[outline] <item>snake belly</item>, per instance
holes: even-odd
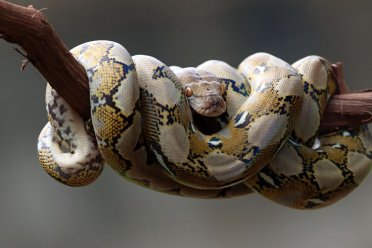
[[[317,128],[329,94],[334,91],[326,62],[313,57],[305,59],[292,66],[272,55],[261,53],[253,55],[244,60],[239,68],[240,72],[223,62],[209,61],[197,67],[212,72],[225,83],[228,121],[225,127],[214,134],[206,135],[200,132],[195,125],[180,82],[172,70],[162,62],[150,56],[138,55],[132,57],[120,44],[108,41],[95,41],[83,44],[71,50],[75,57],[85,68],[89,79],[91,110],[91,120],[85,123],[51,87],[47,87],[46,99],[49,121],[39,136],[38,148],[40,164],[49,174],[61,182],[71,186],[87,185],[98,178],[105,162],[126,179],[154,190],[178,195],[203,198],[230,197],[249,193],[253,190],[272,200],[290,207],[309,209],[329,205],[353,189],[366,176],[371,164],[371,138],[365,127],[353,131],[317,136]],[[325,76],[319,76],[319,69],[325,71],[326,85],[322,84]],[[248,97],[249,86],[253,89]]]

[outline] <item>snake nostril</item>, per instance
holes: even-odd
[[[211,101],[211,105],[212,107],[216,107],[216,106],[220,105],[220,101],[214,97],[213,97]]]

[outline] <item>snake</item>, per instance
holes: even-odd
[[[40,133],[38,141],[38,155],[40,164],[47,173],[61,183],[71,186],[83,186],[91,183],[98,178],[106,164],[125,179],[150,189],[175,195],[198,198],[226,198],[250,194],[255,192],[272,201],[296,209],[317,209],[331,205],[351,192],[363,181],[372,166],[372,138],[367,126],[319,135],[319,126],[328,101],[337,89],[330,62],[319,56],[309,56],[290,64],[268,53],[257,53],[249,56],[236,68],[220,60],[209,60],[196,67],[183,68],[176,66],[168,66],[154,57],[143,55],[131,55],[122,45],[111,41],[91,41],[73,48],[71,52],[80,64],[85,68],[89,82],[91,116],[89,120],[83,120],[63,98],[47,83],[46,104],[48,115],[48,122]],[[197,123],[202,118],[207,118],[206,122]]]

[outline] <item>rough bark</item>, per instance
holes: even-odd
[[[18,44],[25,51],[24,55],[29,62],[33,64],[58,93],[85,119],[89,119],[90,111],[88,83],[88,79],[84,69],[74,58],[65,45],[58,36],[41,11],[34,8],[32,6],[24,7],[9,3],[5,1],[0,1],[0,33],[2,38],[9,42]]]

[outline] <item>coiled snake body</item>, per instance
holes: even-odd
[[[95,41],[83,44],[71,50],[75,57],[85,67],[89,80],[91,108],[91,120],[85,123],[51,87],[47,87],[46,99],[49,121],[40,134],[38,145],[40,163],[47,172],[62,183],[72,186],[82,186],[90,183],[98,177],[105,162],[126,179],[155,190],[178,195],[204,198],[229,197],[256,192],[274,201],[287,206],[302,209],[313,209],[330,205],[357,187],[367,174],[371,166],[372,156],[372,137],[365,126],[353,131],[344,131],[318,136],[317,130],[328,99],[336,89],[329,62],[317,56],[309,56],[291,65],[269,54],[261,53],[251,55],[242,62],[237,70],[222,61],[208,61],[193,69],[203,82],[197,86],[205,98],[212,99],[214,107],[225,112],[217,118],[224,124],[222,128],[210,134],[202,133],[193,120],[195,116],[190,108],[192,94],[189,88],[194,79],[191,75],[188,79],[189,86],[184,85],[183,78],[191,74],[177,67],[170,68],[160,61],[150,56],[138,55],[131,57],[122,45],[107,41]],[[202,89],[220,91],[221,97],[216,94],[205,96]],[[220,103],[222,96],[227,101]]]

